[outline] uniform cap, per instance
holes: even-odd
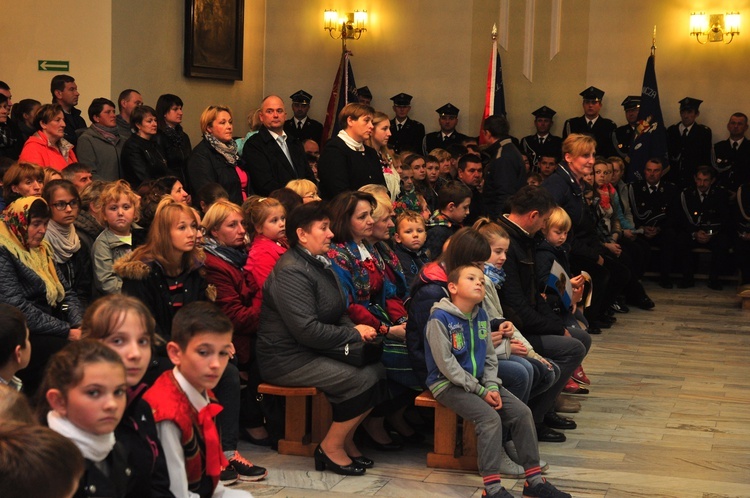
[[[372,94],[368,86],[364,86],[362,87],[357,89],[357,92],[358,96],[359,96],[372,99]]]
[[[557,112],[547,106],[543,106],[532,112],[532,114],[537,118],[547,118],[552,119]]]
[[[585,100],[589,100],[602,101],[605,92],[593,86],[590,86],[579,94]]]
[[[641,103],[641,96],[628,96],[622,101],[621,105],[623,106],[624,110],[628,110],[640,107]]]
[[[410,106],[411,104],[412,96],[408,94],[404,93],[400,93],[390,98],[395,106]]]
[[[312,98],[312,95],[308,93],[303,90],[300,90],[290,96],[293,103],[309,104]]]
[[[700,104],[704,101],[690,97],[686,97],[679,101],[680,107],[680,111],[690,109],[692,109],[698,112]]]
[[[460,110],[451,103],[448,103],[435,110],[441,116],[458,116]]]

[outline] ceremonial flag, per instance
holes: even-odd
[[[350,102],[357,102],[357,87],[355,82],[352,68],[349,59],[351,52],[345,50],[342,54],[340,64],[333,85],[331,94],[327,108],[322,140],[322,145],[332,137],[337,135],[340,130],[337,117],[342,108]]]
[[[665,168],[668,164],[667,159],[667,137],[660,102],[655,70],[655,49],[652,48],[652,53],[648,59],[644,75],[642,88],[641,101],[635,135],[630,150],[630,163],[627,167],[626,183],[642,179],[642,172],[648,159],[657,157],[663,159]]]
[[[497,29],[495,24],[492,33],[492,49],[488,69],[488,75],[486,87],[486,94],[484,111],[482,121],[480,125],[479,142],[481,144],[485,143],[482,131],[485,119],[490,116],[495,115],[500,115],[505,116],[506,112],[503,83],[501,61],[497,46]]]

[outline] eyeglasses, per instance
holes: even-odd
[[[73,210],[79,207],[79,201],[75,199],[72,200],[68,202],[61,201],[51,204],[51,206],[52,206],[59,211],[65,211],[68,206]]]

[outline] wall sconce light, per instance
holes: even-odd
[[[366,30],[367,14],[367,10],[356,10],[352,13],[347,13],[340,17],[336,10],[325,10],[324,15],[324,29],[328,31],[330,36],[334,39],[342,39],[343,44],[348,39],[358,40]]]
[[[740,35],[740,14],[736,12],[731,12],[726,14],[712,14],[709,16],[702,12],[698,13],[691,13],[690,24],[690,35],[695,37],[700,44],[705,44],[709,42],[723,42],[726,44],[730,44],[734,37]],[[727,41],[723,41],[726,34],[729,37]]]

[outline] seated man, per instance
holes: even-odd
[[[715,290],[722,290],[722,285],[718,279],[722,263],[727,260],[730,241],[731,227],[729,221],[730,212],[729,193],[722,187],[713,185],[715,181],[714,170],[709,166],[699,166],[694,177],[695,185],[684,189],[678,199],[679,206],[675,211],[675,223],[679,230],[676,243],[678,259],[682,262],[683,278],[679,288],[694,287],[694,263],[692,258],[691,249],[698,247],[708,248],[711,252],[711,258],[708,287]]]

